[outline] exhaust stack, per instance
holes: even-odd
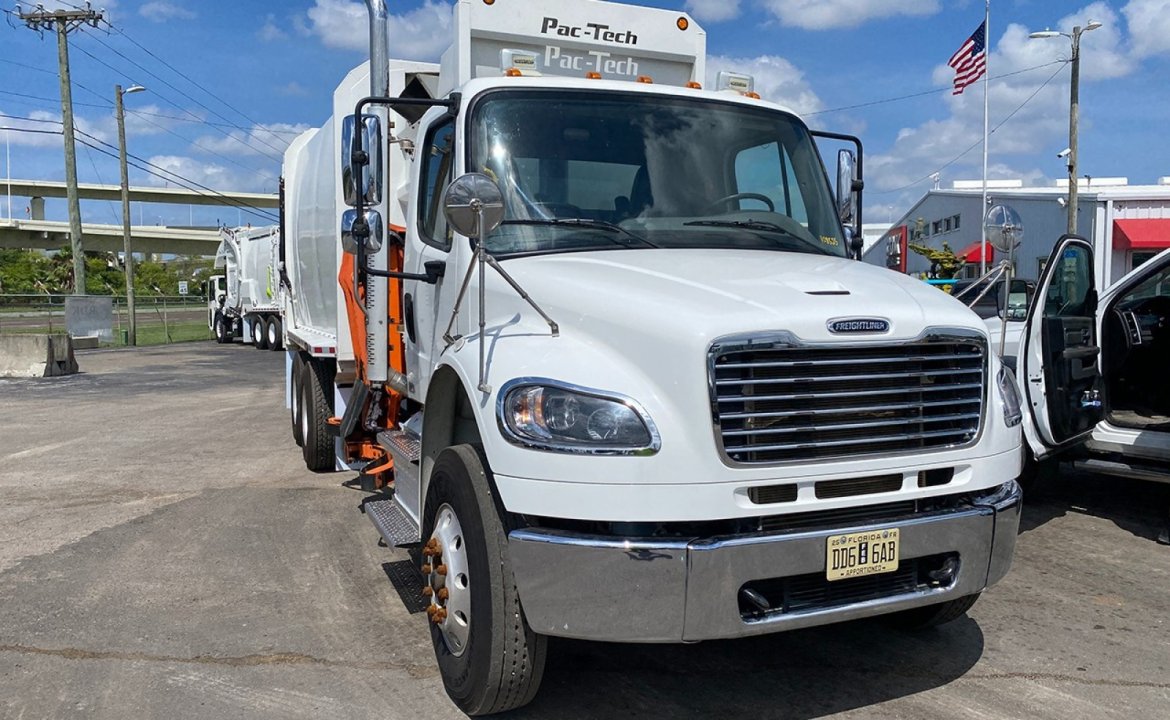
[[[383,247],[366,257],[367,267],[374,272],[367,275],[365,284],[367,372],[367,380],[374,386],[387,382],[389,369],[388,282],[384,277],[378,277],[375,273],[388,271],[388,243],[382,243]],[[390,86],[388,24],[389,13],[386,0],[365,0],[369,17],[370,77],[370,96],[382,98],[388,97]],[[380,118],[385,131],[389,133],[388,116],[383,108],[375,106],[369,109]],[[380,204],[373,208],[384,217],[388,217],[388,191],[383,194]]]
[[[366,0],[369,18],[370,80],[371,97],[386,97],[389,92],[389,76],[388,19],[389,15],[386,0]]]

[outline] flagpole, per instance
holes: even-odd
[[[981,223],[980,252],[980,275],[984,276],[987,272],[987,240],[986,223],[988,195],[988,168],[989,110],[989,92],[991,41],[990,24],[990,0],[985,0],[984,42],[985,47],[983,137],[983,170],[982,197],[980,209]]]

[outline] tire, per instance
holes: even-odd
[[[451,609],[441,626],[428,619],[437,661],[448,697],[465,713],[472,716],[498,713],[521,707],[532,701],[541,683],[547,652],[547,637],[532,632],[523,614],[510,563],[503,509],[494,502],[490,471],[480,449],[470,445],[460,445],[443,450],[436,462],[427,494],[423,538],[441,538],[444,528],[457,527],[464,542],[448,542],[440,558],[422,558],[434,564],[427,581],[432,588],[432,606],[438,605],[438,587],[444,586],[448,577],[452,582],[445,604]],[[444,563],[451,568],[465,567],[464,595],[458,597],[459,574],[452,571],[441,581],[435,568]],[[468,623],[455,627],[457,609],[465,606]],[[466,640],[458,647],[460,637]]]
[[[267,349],[267,336],[265,328],[266,324],[263,316],[254,316],[252,324],[252,339],[254,346],[258,349]]]
[[[277,351],[282,349],[282,326],[279,316],[269,316],[265,324],[267,346],[269,350]]]
[[[305,362],[301,375],[301,424],[303,457],[307,468],[314,472],[332,472],[335,468],[334,437],[327,422],[332,415],[332,373],[322,362],[309,357]]]
[[[218,312],[214,316],[213,326],[215,338],[218,344],[223,344],[230,343],[232,338],[231,335],[230,324],[227,318],[222,313]]]
[[[980,592],[962,597],[946,602],[899,612],[893,616],[897,624],[904,629],[913,630],[921,630],[939,626],[954,621],[966,614],[980,596]]]
[[[303,377],[306,365],[305,359],[301,353],[297,352],[293,354],[290,382],[291,386],[290,393],[290,415],[293,439],[300,448],[304,446],[304,436],[302,430],[302,407]]]

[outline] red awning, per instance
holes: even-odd
[[[1115,249],[1126,250],[1158,250],[1170,248],[1170,219],[1119,219],[1114,221],[1113,234],[1113,245]]]
[[[981,263],[983,259],[980,252],[980,243],[976,242],[971,244],[958,253],[958,257],[965,259],[967,263]],[[994,260],[994,249],[990,243],[983,243],[983,249],[986,254],[986,263],[991,264]]]

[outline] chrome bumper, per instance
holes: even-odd
[[[509,547],[521,603],[530,626],[538,633],[591,640],[627,642],[686,642],[747,636],[843,621],[937,603],[975,593],[1001,580],[1010,567],[1020,518],[1021,490],[1014,480],[975,498],[969,506],[867,525],[802,531],[660,541],[652,539],[584,535],[531,527],[509,533]],[[919,586],[906,592],[848,603],[788,612],[774,611],[750,617],[740,611],[740,589],[751,582],[824,573],[827,536],[868,528],[901,528],[901,562],[947,554],[959,556],[958,574],[944,587]]]

